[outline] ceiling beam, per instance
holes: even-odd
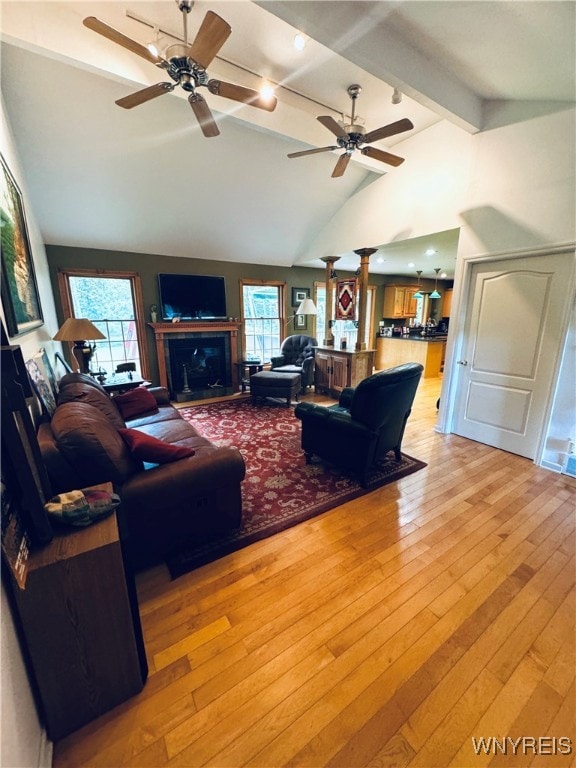
[[[256,4],[360,67],[369,72],[470,133],[474,133],[482,129],[482,100],[453,75],[437,66],[419,51],[397,35],[388,20],[389,13],[402,4],[380,1],[375,2],[332,0],[255,0]]]

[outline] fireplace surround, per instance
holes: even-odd
[[[235,393],[238,389],[238,332],[241,326],[235,322],[206,322],[150,323],[155,339],[159,371],[160,385],[169,389],[172,399],[178,402],[206,399]]]

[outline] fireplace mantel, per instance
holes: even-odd
[[[170,389],[166,367],[165,346],[165,338],[171,334],[184,334],[192,337],[196,334],[210,332],[228,333],[230,337],[230,349],[233,387],[236,392],[239,386],[238,377],[238,342],[237,337],[241,326],[240,322],[219,321],[205,322],[200,321],[196,322],[182,322],[174,323],[168,322],[148,323],[149,327],[154,331],[159,372],[160,385]]]

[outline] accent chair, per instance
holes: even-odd
[[[348,387],[342,391],[338,405],[329,407],[307,402],[299,403],[295,409],[295,416],[302,421],[302,447],[308,464],[314,455],[342,469],[357,474],[362,485],[366,486],[370,472],[392,450],[398,462],[401,458],[401,445],[405,428],[423,369],[420,363],[407,363],[372,375],[363,380],[355,387]]]
[[[277,373],[288,373],[293,374],[298,372],[301,376],[301,392],[304,393],[307,387],[312,386],[314,382],[314,356],[315,352],[314,347],[318,344],[315,338],[305,335],[292,335],[285,338],[281,346],[280,355],[271,357],[271,369]]]

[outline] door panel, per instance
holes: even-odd
[[[535,458],[548,404],[554,390],[554,377],[562,340],[562,324],[570,297],[574,254],[560,254],[548,256],[530,257],[482,263],[472,267],[470,293],[457,388],[454,433],[530,458]]]

